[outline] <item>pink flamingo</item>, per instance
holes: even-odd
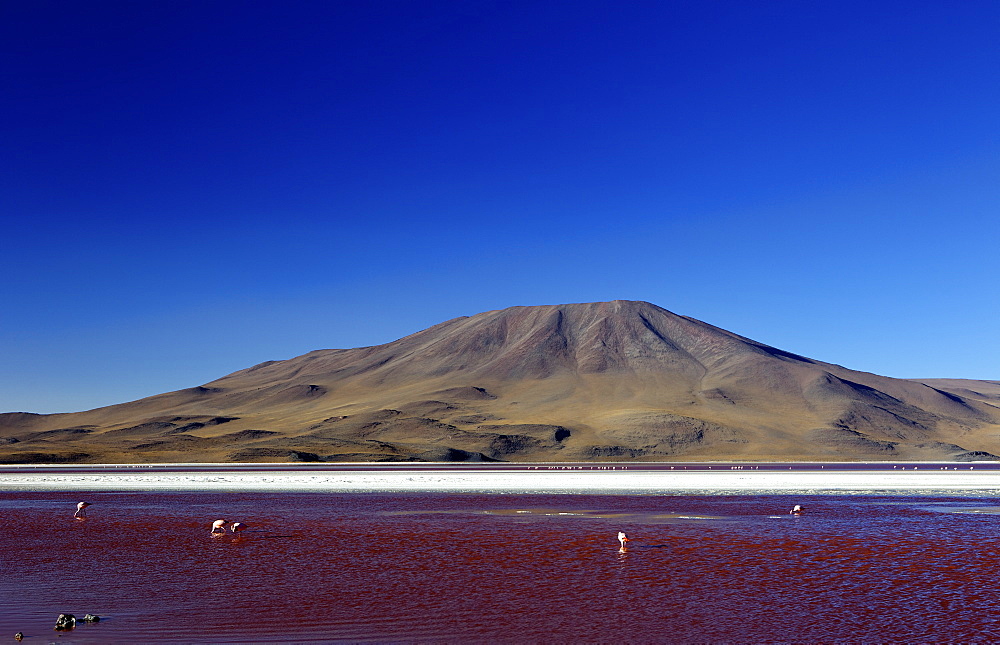
[[[231,530],[234,534],[238,534],[240,532],[244,531],[247,527],[247,525],[241,522],[236,522],[231,525]]]
[[[210,533],[214,535],[223,534],[226,532],[226,527],[231,523],[227,520],[223,519],[218,519],[213,522]]]
[[[82,519],[86,517],[86,513],[85,509],[92,504],[88,502],[79,502],[77,505],[77,509],[75,513],[74,512],[74,517],[78,519]]]
[[[627,542],[631,539],[627,537],[625,533],[620,531],[618,534],[618,538],[621,544],[621,550],[625,550],[627,546]]]

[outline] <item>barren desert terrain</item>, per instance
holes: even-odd
[[[0,414],[0,463],[278,462],[283,461],[674,461],[697,460],[920,460],[959,461],[995,459],[1000,451],[1000,382],[949,379],[901,380],[856,371],[783,351],[644,302],[611,302],[511,308],[453,319],[387,344],[363,348],[318,350],[286,360],[264,362],[202,385],[90,411],[45,415],[17,412]]]

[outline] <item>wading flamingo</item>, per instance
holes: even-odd
[[[224,519],[218,519],[212,523],[211,532],[213,534],[224,534],[226,531],[226,527],[231,523]]]
[[[235,534],[245,530],[248,526],[245,524],[240,522],[236,522],[231,525],[231,531]]]
[[[618,538],[621,544],[621,549],[625,549],[627,545],[627,542],[631,540],[626,536],[626,534],[620,531],[618,534]]]
[[[790,514],[799,515],[803,514],[804,510],[802,506],[797,504],[793,506],[793,507],[789,512]]]
[[[77,509],[74,514],[74,518],[81,519],[86,517],[86,513],[85,509],[92,504],[88,502],[79,502],[77,505]]]

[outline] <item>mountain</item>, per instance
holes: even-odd
[[[506,461],[679,460],[950,460],[995,459],[1000,452],[1000,381],[895,379],[857,371],[786,352],[644,302],[612,302],[511,308],[456,318],[382,346],[316,351],[292,359],[262,363],[200,386],[85,412],[45,415],[22,413],[0,414],[0,463],[81,462],[502,460]]]

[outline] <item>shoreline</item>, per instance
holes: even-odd
[[[646,494],[688,492],[712,494],[768,493],[823,494],[873,494],[883,492],[1000,494],[1000,471],[996,462],[949,464],[926,462],[918,465],[886,463],[737,465],[720,463],[702,464],[502,464],[498,465],[426,464],[342,464],[307,467],[283,464],[116,464],[87,466],[33,465],[0,467],[0,491],[209,491],[314,492],[346,493],[411,492],[615,494],[627,493]]]

